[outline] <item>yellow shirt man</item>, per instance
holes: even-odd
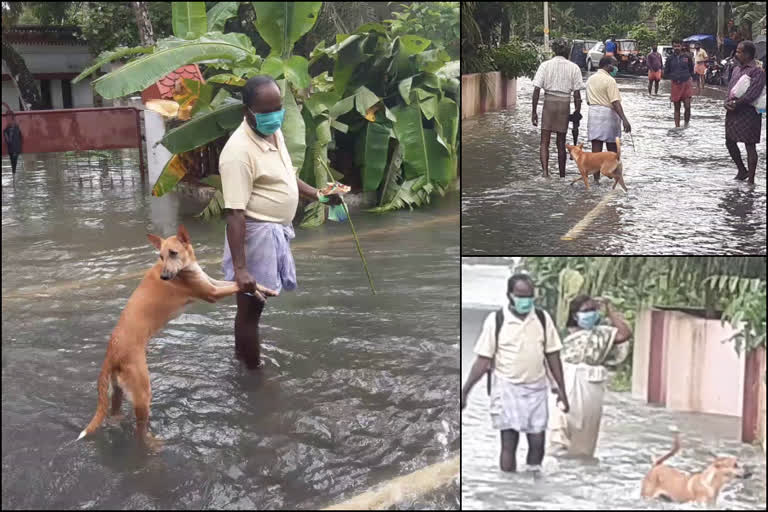
[[[536,381],[545,376],[544,354],[562,350],[561,339],[549,314],[545,310],[544,315],[547,327],[546,340],[546,348],[544,344],[544,330],[533,309],[522,319],[512,314],[507,307],[503,307],[504,322],[499,333],[498,348],[495,354],[495,373],[514,383],[528,383]],[[496,343],[496,313],[492,312],[486,319],[474,349],[476,355],[493,359]]]
[[[221,176],[225,208],[244,210],[245,216],[256,220],[289,225],[295,215],[299,197],[296,171],[292,164],[281,129],[276,131],[277,147],[263,138],[258,136],[244,120],[225,144],[220,156],[219,171]]]
[[[611,108],[613,101],[621,101],[619,90],[616,81],[605,69],[600,69],[588,79],[586,85],[587,101],[590,106],[595,105],[605,106]]]

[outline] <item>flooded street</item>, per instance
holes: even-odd
[[[227,298],[216,304],[196,303],[148,343],[148,362],[152,387],[150,429],[166,443],[162,453],[150,457],[136,450],[134,414],[125,403],[126,418],[116,427],[107,424],[83,441],[72,443],[93,415],[96,404],[96,381],[110,334],[128,298],[157,255],[146,239],[147,231],[169,237],[182,221],[189,231],[200,265],[213,277],[220,280],[225,224],[221,220],[209,223],[191,217],[203,208],[173,194],[160,198],[149,197],[149,184],[140,180],[134,153],[127,152],[121,173],[119,160],[87,163],[50,155],[24,155],[13,183],[8,158],[3,158],[2,186],[2,416],[2,508],[200,509],[204,508],[317,509],[354,496],[378,484],[459,454],[459,239],[458,196],[438,197],[431,207],[382,215],[351,212],[378,294],[372,296],[348,226],[330,222],[315,230],[298,230],[293,245],[299,289],[269,300],[261,320],[262,352],[267,368],[260,374],[247,371],[234,357],[235,298]],[[459,508],[458,481],[451,487],[415,500],[403,495],[399,508]]]
[[[521,434],[517,452],[518,473],[502,473],[499,468],[500,439],[498,431],[492,429],[484,378],[470,392],[468,404],[462,415],[462,508],[466,510],[620,510],[658,509],[671,510],[704,509],[708,507],[657,501],[645,502],[640,496],[640,484],[650,465],[651,456],[661,456],[672,448],[673,435],[668,428],[674,426],[680,430],[682,449],[668,464],[686,472],[702,471],[711,460],[708,450],[738,457],[755,472],[749,480],[736,480],[722,488],[716,509],[764,510],[766,501],[766,463],[762,448],[739,442],[740,422],[736,417],[707,414],[677,412],[647,405],[627,392],[606,392],[600,432],[595,459],[561,458],[545,455],[542,474],[534,478],[534,474],[526,471],[527,440]],[[484,319],[504,301],[506,281],[510,274],[508,267],[462,265],[462,383],[466,378],[474,358],[473,349]]]
[[[532,82],[526,78],[518,79],[518,107],[462,120],[462,254],[508,254],[765,254],[766,241],[766,175],[765,126],[758,146],[758,164],[755,186],[733,180],[737,170],[724,145],[725,91],[708,85],[702,96],[692,98],[690,127],[676,130],[669,100],[670,82],[662,79],[658,96],[647,96],[647,78],[618,76],[623,110],[631,124],[636,153],[627,134],[623,136],[621,150],[627,194],[618,187],[612,191],[613,181],[602,177],[598,186],[586,190],[583,182],[569,183],[579,175],[575,162],[566,159],[566,178],[559,178],[554,134],[550,144],[549,179],[543,177],[539,157],[540,128],[531,125]],[[579,139],[587,148],[588,108],[583,90]],[[569,125],[566,143],[574,143]],[[747,153],[739,144],[745,163]],[[543,93],[538,109],[540,119]],[[572,239],[562,240],[567,233]]]

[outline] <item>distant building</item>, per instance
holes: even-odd
[[[49,109],[88,107],[94,107],[94,95],[90,80],[84,80],[74,85],[69,82],[77,76],[93,62],[93,57],[90,53],[86,42],[76,37],[78,27],[64,26],[18,25],[9,29],[3,33],[3,38],[23,57],[39,88],[43,104]],[[2,99],[13,108],[22,109],[18,92],[12,81],[4,61],[2,67]],[[104,66],[103,72],[112,68]]]

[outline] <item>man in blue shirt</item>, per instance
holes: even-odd
[[[606,39],[605,46],[605,56],[615,56],[617,49],[617,45],[615,41],[615,36],[611,34],[607,40]]]
[[[692,95],[692,83],[691,79],[694,75],[693,59],[689,52],[683,51],[680,39],[673,41],[674,54],[667,58],[664,67],[664,76],[672,81],[671,88],[671,100],[674,104],[674,118],[676,127],[680,127],[680,103],[683,102],[685,109],[684,118],[686,127],[688,126],[690,118],[690,103]]]

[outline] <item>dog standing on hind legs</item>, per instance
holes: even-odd
[[[626,193],[627,189],[623,177],[623,165],[620,159],[621,154],[620,145],[620,139],[616,137],[617,152],[608,151],[602,152],[584,152],[582,143],[577,146],[566,144],[566,148],[577,165],[581,176],[572,181],[571,185],[582,178],[588,191],[589,189],[588,176],[595,171],[598,171],[605,176],[614,180],[613,190],[619,183]]]
[[[112,418],[119,418],[124,393],[133,402],[139,440],[152,449],[159,449],[160,443],[148,430],[151,389],[146,357],[147,344],[151,337],[182,312],[183,308],[195,300],[203,300],[213,303],[224,297],[241,292],[235,282],[214,280],[207,275],[197,263],[187,230],[181,225],[177,234],[166,239],[152,234],[147,235],[148,239],[159,251],[159,260],[145,273],[144,277],[129,299],[110,338],[104,362],[97,381],[98,403],[96,412],[88,426],[79,435],[78,440],[93,432],[100,426],[106,415],[108,403],[108,391],[110,384],[113,390],[110,414]],[[253,294],[264,302],[266,296],[277,296],[277,292],[256,284],[255,290],[242,290]]]

